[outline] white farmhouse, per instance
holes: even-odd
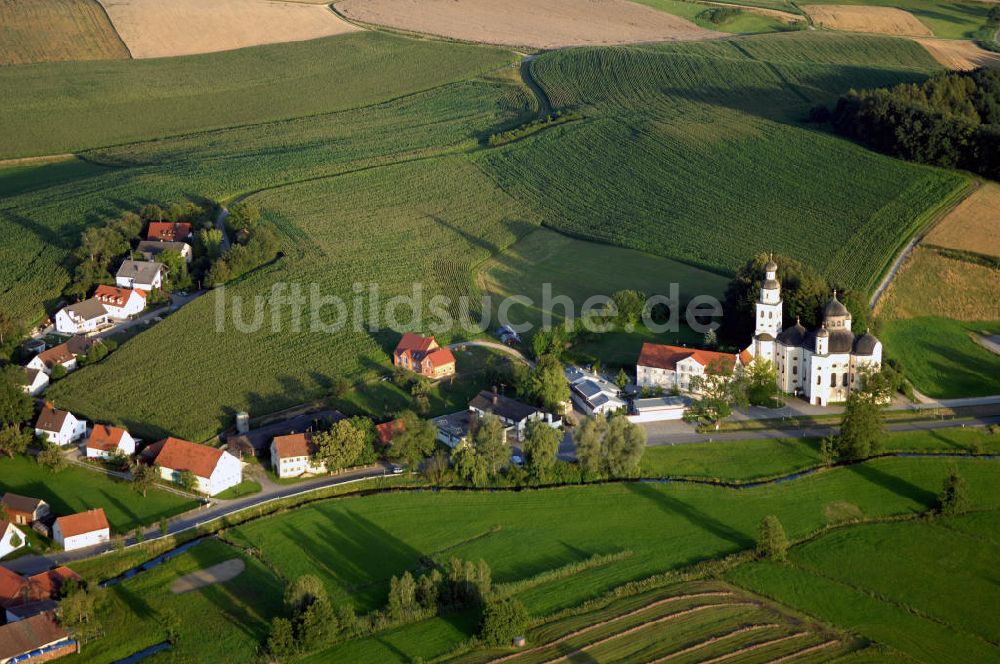
[[[71,515],[57,518],[53,528],[53,538],[66,552],[96,545],[110,540],[110,528],[103,507]]]
[[[24,367],[23,370],[24,375],[22,385],[22,390],[31,396],[36,396],[42,392],[49,384],[49,379],[47,374],[43,370]]]
[[[26,545],[25,535],[12,522],[0,519],[0,559],[17,550]]]
[[[482,391],[469,402],[469,411],[474,417],[479,418],[487,414],[491,414],[497,417],[504,426],[506,431],[513,434],[517,442],[522,440],[529,422],[534,421],[543,422],[553,428],[559,428],[562,424],[561,418],[555,416],[531,405],[498,394],[496,390],[491,391]]]
[[[70,412],[57,409],[48,404],[42,408],[35,425],[35,434],[59,446],[69,445],[81,439],[86,435],[87,427],[86,420],[78,419]]]
[[[119,287],[131,289],[138,289],[148,292],[161,288],[166,267],[160,263],[152,262],[125,260],[116,274],[116,282]]]
[[[661,344],[644,343],[636,367],[637,387],[657,387],[687,391],[691,390],[691,379],[715,373],[725,374],[746,363],[750,358],[749,354],[743,353],[738,356],[733,354]]]
[[[118,453],[130,456],[135,453],[136,444],[134,439],[125,429],[104,424],[96,424],[92,430],[86,444],[86,457],[93,459],[108,459]]]
[[[756,326],[754,340],[744,353],[776,363],[778,386],[785,393],[800,394],[814,405],[825,406],[832,402],[845,402],[851,391],[860,388],[863,370],[877,370],[881,367],[882,343],[868,331],[857,337],[851,329],[852,316],[846,307],[838,300],[836,290],[822,312],[823,319],[820,329],[809,331],[799,322],[782,330],[782,302],[779,282],[776,277],[778,265],[771,259],[765,266],[765,276],[755,308]]]
[[[62,334],[91,334],[109,326],[109,315],[102,303],[96,298],[91,298],[62,308],[55,314],[55,329]]]
[[[146,294],[143,290],[116,287],[105,285],[99,285],[94,293],[94,298],[104,306],[110,318],[118,320],[123,320],[138,314],[146,308]]]
[[[325,463],[312,460],[316,450],[310,433],[301,433],[274,437],[270,449],[272,466],[279,478],[286,478],[297,477],[308,474],[312,475],[326,473]]]
[[[174,482],[178,482],[182,473],[191,472],[197,480],[197,490],[212,497],[242,482],[242,463],[234,456],[223,450],[175,438],[169,437],[145,448],[142,453],[143,461],[159,466],[161,478]]]
[[[77,368],[77,358],[88,353],[95,343],[97,343],[95,339],[77,335],[71,338],[66,342],[53,347],[39,353],[27,364],[25,368],[41,371],[49,375],[55,365],[62,365],[68,372]]]

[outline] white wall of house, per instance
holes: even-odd
[[[134,438],[126,431],[122,436],[116,450],[128,456],[132,456],[135,452],[136,444]],[[86,454],[87,458],[96,459],[110,459],[114,452],[109,452],[102,449],[92,448],[88,446],[86,449]]]
[[[62,430],[58,431],[47,431],[35,428],[36,435],[41,436],[45,436],[49,442],[62,446],[71,444],[80,440],[86,435],[87,429],[87,424],[86,420],[78,419],[69,412],[63,422]]]
[[[297,477],[307,474],[323,474],[327,472],[324,462],[314,463],[310,456],[299,456],[279,458],[274,445],[272,443],[271,454],[271,464],[276,473],[279,478],[290,478]]]
[[[87,334],[95,332],[108,325],[108,315],[99,316],[91,319],[85,319],[72,315],[67,308],[63,308],[56,313],[55,320],[55,326],[57,331],[64,334]]]
[[[162,272],[157,272],[150,283],[145,283],[135,280],[129,277],[116,277],[116,285],[123,288],[136,289],[147,291],[158,289],[162,286]]]
[[[51,370],[37,354],[26,366],[30,369],[35,369],[43,372],[47,375],[51,375]],[[78,364],[77,359],[74,357],[61,364],[69,371],[72,371],[76,369]]]
[[[198,485],[196,491],[211,496],[216,495],[242,482],[242,462],[234,456],[224,451],[211,476],[207,478],[196,475]],[[161,477],[168,481],[177,483],[182,471],[160,467]]]
[[[146,305],[146,299],[133,291],[126,302],[119,306],[103,303],[110,317],[116,319],[125,319],[138,314],[143,311]]]
[[[65,538],[62,534],[58,520],[53,529],[53,539],[66,551],[70,551],[96,545],[110,540],[110,530],[107,528]]]
[[[42,392],[48,386],[49,382],[48,374],[39,370],[35,376],[34,381],[30,384],[26,384],[22,386],[22,390],[31,396],[36,396]]]
[[[22,532],[11,523],[7,523],[7,526],[3,533],[0,533],[0,558],[2,558],[26,545],[26,539],[24,533]]]

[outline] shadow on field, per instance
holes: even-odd
[[[913,501],[922,505],[928,509],[934,507],[937,501],[937,497],[934,493],[897,476],[888,473],[868,463],[861,463],[848,466],[850,471],[869,481],[890,491],[905,499]]]
[[[666,494],[653,485],[640,483],[627,483],[623,485],[630,491],[638,496],[645,498],[655,503],[665,512],[682,517],[693,525],[703,530],[714,537],[727,541],[741,548],[753,547],[755,543],[752,538],[692,506]]]

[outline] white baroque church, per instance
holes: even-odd
[[[797,320],[795,325],[782,329],[782,301],[780,284],[776,277],[777,265],[771,258],[765,267],[765,276],[755,308],[756,324],[754,339],[744,353],[775,362],[779,388],[784,392],[803,396],[813,405],[826,406],[832,402],[845,402],[851,390],[860,388],[861,369],[868,366],[877,371],[882,365],[882,343],[868,331],[857,337],[851,329],[852,320],[850,312],[838,299],[835,290],[832,298],[824,307],[821,328],[809,331]]]

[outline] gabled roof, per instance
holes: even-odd
[[[123,436],[127,433],[125,429],[105,424],[96,424],[93,429],[87,443],[87,448],[101,450],[107,452],[111,452],[117,449],[122,440]]]
[[[95,297],[67,306],[65,310],[74,317],[87,321],[96,319],[107,315],[107,311],[100,300]]]
[[[425,337],[411,332],[404,333],[395,350],[395,354],[401,354],[408,351],[412,354],[419,354],[426,353],[436,342],[433,336],[429,337]]]
[[[276,452],[279,459],[310,456],[317,450],[312,440],[312,435],[309,433],[299,433],[273,437],[273,444]]]
[[[439,367],[455,363],[455,358],[452,352],[446,348],[439,348],[426,355],[424,361],[429,362],[432,367]]]
[[[30,576],[27,581],[40,593],[47,597],[54,599],[58,597],[63,584],[70,580],[83,581],[80,576],[68,567],[62,566]]]
[[[94,298],[104,304],[119,307],[125,305],[128,301],[133,293],[137,294],[145,300],[146,294],[143,290],[123,288],[107,285],[99,285],[94,292]]]
[[[739,357],[741,365],[748,366],[752,362],[753,356],[748,349],[745,349],[740,352]]]
[[[498,394],[492,391],[484,390],[470,401],[469,406],[479,411],[491,413],[508,420],[516,422],[522,421],[536,413],[543,412],[538,408]]]
[[[170,240],[183,239],[191,234],[192,224],[184,222],[149,222],[146,236],[148,240]]]
[[[86,354],[98,341],[95,339],[79,335],[75,335],[66,342],[53,347],[38,354],[38,358],[42,360],[45,365],[50,368],[56,364],[64,364],[77,356]]]
[[[124,260],[115,277],[130,279],[135,282],[144,283],[152,283],[158,273],[163,270],[164,266],[159,263],[155,262]]]
[[[60,432],[70,412],[57,409],[47,404],[41,411],[36,421],[35,428],[49,432]]]
[[[715,363],[731,368],[737,361],[737,356],[732,354],[706,350],[651,343],[644,343],[636,365],[671,370],[676,370],[677,363],[689,358],[694,359],[697,363],[706,368]]]
[[[391,421],[376,425],[376,432],[380,443],[384,446],[389,445],[397,433],[402,432],[405,428],[403,419],[396,419]]]
[[[56,518],[56,524],[58,525],[63,537],[71,537],[102,530],[110,528],[105,514],[103,508],[97,508],[75,514]]]
[[[192,472],[195,476],[207,479],[212,475],[223,455],[223,450],[172,437],[168,437],[152,445],[143,451],[143,458],[163,468],[179,472],[188,471]]]
[[[46,502],[37,498],[24,496],[8,492],[3,495],[0,499],[0,503],[4,508],[8,508],[14,511],[26,513],[32,513]]]
[[[0,565],[0,608],[4,608],[33,601],[37,601],[45,598],[33,596],[30,591],[30,587],[27,580],[22,577],[18,574]]]
[[[25,619],[7,624],[0,627],[0,661],[5,661],[16,656],[25,654],[51,644],[68,639],[69,635],[58,623],[54,613],[46,612]]]
[[[43,371],[36,369],[31,369],[26,367],[22,367],[23,373],[23,384],[29,386],[34,384],[39,375],[44,375]]]
[[[191,247],[187,243],[179,241],[166,241],[144,240],[139,242],[136,248],[140,253],[148,253],[154,255],[158,254],[164,251],[175,251],[183,255],[187,252],[191,252]]]

